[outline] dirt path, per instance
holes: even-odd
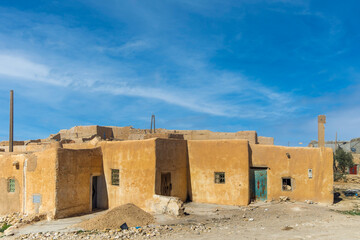
[[[360,216],[346,215],[338,211],[357,209],[360,204],[360,198],[356,196],[348,197],[344,195],[344,191],[350,188],[355,189],[360,189],[360,185],[351,185],[341,184],[336,186],[335,190],[337,198],[334,204],[326,206],[317,204],[311,204],[296,202],[284,202],[258,203],[245,207],[224,206],[211,204],[188,203],[185,210],[189,215],[179,218],[162,215],[155,216],[156,224],[138,229],[133,228],[124,231],[114,230],[83,232],[77,232],[73,225],[94,216],[86,215],[81,217],[64,219],[50,222],[44,221],[25,228],[19,229],[19,233],[12,238],[19,239],[113,239],[182,239],[205,239],[209,240],[216,239],[306,239],[360,239]]]
[[[326,206],[311,205],[303,203],[270,203],[254,208],[233,210],[229,211],[218,211],[218,217],[200,223],[198,231],[192,231],[188,225],[174,227],[173,233],[167,233],[158,237],[158,239],[256,239],[360,239],[355,233],[360,229],[360,216],[349,216],[329,210]]]

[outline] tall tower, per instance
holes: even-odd
[[[325,147],[325,128],[324,124],[326,123],[326,116],[324,115],[319,115],[318,118],[318,147]]]

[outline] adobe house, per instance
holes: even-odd
[[[194,202],[223,204],[230,205],[247,205],[252,200],[277,200],[281,196],[286,196],[293,200],[299,201],[310,200],[322,203],[333,203],[333,157],[331,149],[327,149],[299,147],[268,146],[266,145],[250,144],[245,140],[212,140],[200,141],[192,140],[188,142],[191,198]]]
[[[88,212],[90,208],[91,180],[90,175],[99,176],[103,174],[102,161],[102,154],[100,148],[81,150],[63,149],[58,145],[54,145],[40,152],[15,153],[0,153],[0,214],[4,214],[13,212],[34,213],[46,213],[51,217],[55,217],[59,218],[84,212]]]
[[[53,218],[62,218],[83,213],[88,213],[96,209],[112,208],[130,202],[148,211],[153,209],[155,195],[175,196],[184,201],[188,199],[195,202],[246,206],[253,200],[264,201],[276,200],[282,195],[296,201],[310,200],[321,203],[333,203],[333,157],[331,148],[284,147],[271,145],[271,139],[265,139],[266,144],[259,144],[255,134],[251,133],[249,139],[218,139],[218,134],[211,140],[196,140],[182,139],[176,135],[173,139],[170,133],[155,133],[168,138],[147,138],[154,135],[142,135],[143,140],[107,141],[81,134],[78,127],[73,133],[78,137],[89,139],[85,142],[81,141],[61,144],[61,135],[58,142],[39,142],[26,145],[25,150],[12,153],[0,152],[0,214],[15,212],[34,213],[44,213]],[[105,131],[105,136],[111,133],[100,128],[90,128],[92,132]],[[186,138],[195,137],[197,133],[192,133]],[[68,132],[63,132],[63,136],[69,136]]]
[[[134,141],[100,142],[98,146],[85,149],[72,149],[64,148],[59,144],[53,144],[44,150],[36,152],[16,153],[0,153],[0,204],[0,215],[13,212],[36,213],[45,213],[52,218],[62,218],[82,213],[87,213],[97,209],[107,209],[131,202],[147,210],[151,210],[153,197],[155,194],[176,196],[185,201],[187,196],[187,161],[186,140],[160,139],[153,139]]]

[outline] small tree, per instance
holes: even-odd
[[[345,173],[346,168],[351,168],[354,166],[353,157],[351,153],[349,151],[348,153],[343,150],[342,148],[338,148],[335,153],[334,156],[336,170],[340,171],[342,174],[346,174]]]

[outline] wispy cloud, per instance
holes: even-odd
[[[312,121],[318,113],[329,114],[328,130],[334,128],[344,120],[348,126],[358,120],[357,116],[345,102],[329,104],[333,99],[340,99],[356,90],[345,87],[359,81],[356,77],[345,73],[351,69],[358,73],[356,30],[351,32],[345,18],[335,13],[320,9],[306,0],[264,0],[224,1],[217,0],[203,1],[120,1],[110,0],[105,4],[93,0],[72,2],[65,0],[55,3],[43,3],[41,9],[16,7],[0,7],[0,68],[1,82],[0,91],[6,92],[14,86],[27,93],[24,99],[44,105],[47,110],[70,124],[77,123],[118,124],[117,119],[126,119],[130,123],[139,119],[142,123],[149,112],[162,113],[164,122],[170,125],[178,119],[197,119],[197,128],[207,127],[213,130],[239,130],[243,128],[260,129],[270,135],[282,134],[284,139],[294,136],[308,136],[311,132],[300,126]],[[351,121],[336,115],[338,111],[345,116],[353,114],[355,120]],[[42,117],[43,121],[54,124],[55,117]],[[194,127],[195,123],[190,120],[181,126]],[[66,2],[67,8],[54,8],[54,4],[61,6]],[[98,115],[91,109],[95,104],[98,108]],[[339,89],[344,89],[344,94],[339,95]],[[111,111],[114,107],[124,111]],[[336,122],[333,128],[330,118]],[[112,117],[103,118],[105,114]]]
[[[122,45],[113,47],[101,46],[96,47],[96,49],[103,53],[120,54],[125,55],[129,55],[137,52],[142,51],[148,48],[150,48],[150,43],[144,40],[135,40],[133,41],[129,41]]]
[[[54,79],[51,75],[51,70],[48,66],[41,64],[33,62],[25,58],[19,56],[9,55],[0,55],[0,75],[6,76],[20,80],[41,82],[43,83],[55,85],[60,86],[65,86],[70,82],[63,80],[58,80]]]

